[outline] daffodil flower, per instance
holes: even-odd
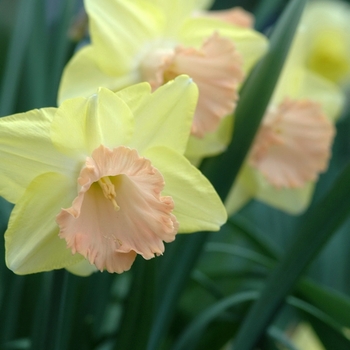
[[[0,118],[0,194],[6,199],[15,204],[5,236],[6,246],[6,261],[9,268],[19,274],[24,274],[63,268],[67,268],[79,274],[85,274],[91,271],[90,263],[98,269],[120,273],[130,268],[137,254],[149,259],[164,252],[164,243],[173,241],[177,232],[192,232],[202,230],[217,230],[226,221],[226,211],[217,194],[207,179],[183,156],[190,130],[197,97],[197,87],[187,76],[182,76],[151,93],[148,83],[138,84],[115,93],[105,88],[100,88],[97,93],[88,98],[76,98],[65,101],[59,108],[46,108]]]
[[[305,68],[301,63],[298,47],[294,46],[283,70],[271,102],[264,116],[246,161],[242,168],[235,184],[232,188],[226,201],[228,212],[232,214],[241,208],[250,198],[255,198],[265,203],[292,214],[297,214],[305,210],[310,202],[315,184],[320,173],[327,169],[331,151],[335,130],[333,123],[340,113],[345,100],[338,86]]]
[[[319,0],[317,1],[310,1],[305,10],[301,22],[299,31],[296,39],[299,51],[307,67],[311,70],[336,83],[345,84],[350,80],[350,5],[344,1],[332,0]]]
[[[149,82],[154,90],[180,74],[188,74],[199,87],[199,98],[190,134],[200,141],[208,135],[210,144],[210,135],[218,129],[222,120],[234,111],[238,96],[238,89],[245,75],[266,49],[266,39],[260,34],[249,28],[241,28],[215,18],[194,18],[193,13],[199,7],[204,6],[201,1],[195,0],[160,1],[137,0],[133,1],[125,0],[85,0],[86,9],[89,16],[91,43],[77,52],[65,69],[59,91],[59,103],[73,96],[88,96],[96,91],[97,86],[104,86],[114,91],[135,83],[143,81]],[[227,135],[217,145],[200,147],[189,145],[189,153],[202,154],[217,153],[223,149],[230,134],[230,129],[226,128]]]

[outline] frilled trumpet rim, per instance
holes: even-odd
[[[100,270],[120,273],[130,268],[137,254],[142,255],[145,259],[149,259],[164,252],[164,242],[170,242],[174,240],[178,229],[178,223],[172,212],[175,204],[170,196],[160,196],[164,186],[164,179],[160,172],[152,165],[150,160],[140,156],[136,150],[121,146],[112,150],[102,145],[93,151],[91,157],[88,157],[78,179],[80,190],[71,207],[66,209],[62,209],[56,219],[60,229],[59,236],[65,239],[73,254],[80,253]]]
[[[281,104],[276,107],[269,110],[264,117],[260,128],[254,141],[249,157],[249,164],[261,172],[272,185],[277,188],[295,188],[304,186],[309,181],[315,181],[320,173],[326,170],[330,156],[330,151],[333,139],[335,134],[335,130],[332,124],[323,113],[319,104],[309,100],[297,100],[285,99]]]
[[[222,118],[234,112],[238,98],[238,88],[244,77],[243,70],[243,59],[236,49],[232,41],[215,33],[205,41],[200,49],[178,46],[173,49],[156,49],[146,56],[140,68],[143,79],[148,81],[154,90],[166,82],[182,74],[186,74],[190,76],[197,85],[199,92],[199,97],[191,131],[192,135],[200,138],[210,132],[214,132],[218,127]]]

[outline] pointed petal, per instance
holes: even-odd
[[[170,149],[163,147],[155,147],[146,151],[145,156],[149,158],[154,166],[160,171],[165,180],[165,186],[162,194],[171,196],[175,203],[174,214],[179,223],[179,233],[194,232],[203,230],[216,231],[226,222],[227,216],[226,211],[219,197],[210,183],[202,174],[198,169],[191,165],[189,161],[184,157]]]
[[[92,45],[87,45],[75,54],[66,66],[64,70],[60,84],[58,98],[58,103],[59,105],[65,100],[75,97],[88,97],[97,92],[98,88],[102,86],[114,91],[116,91],[122,88],[136,83],[139,76],[131,71],[121,75],[113,75],[103,71],[103,67],[99,67],[96,60],[96,53]]]
[[[78,98],[67,100],[60,106],[52,123],[51,132],[53,142],[60,151],[71,156],[75,156],[80,161],[84,161],[87,156],[96,148],[102,144],[108,147],[116,147],[123,144],[127,144],[132,135],[134,126],[133,116],[129,108],[116,94],[109,90],[104,88],[100,88],[96,95],[91,96],[89,99],[82,98]]]
[[[252,29],[233,26],[218,19],[210,18],[193,18],[184,23],[179,34],[179,41],[185,46],[189,46],[200,47],[205,39],[209,38],[214,32],[218,32],[221,36],[226,37],[232,40],[239,53],[243,56],[243,69],[245,73],[249,71],[259,58],[266,52],[268,45],[266,37]]]
[[[115,0],[86,0],[85,4],[90,20],[90,28],[93,46],[96,50],[96,59],[99,65],[107,74],[118,75],[123,75],[137,66],[137,61],[143,59],[140,55],[148,42],[158,37],[163,30],[165,24],[165,20],[162,14],[150,1],[136,0],[131,1],[127,0],[113,1]]]
[[[45,173],[34,179],[28,187],[26,191],[14,208],[9,221],[8,229],[5,234],[6,261],[8,268],[18,274],[26,274],[52,270],[67,267],[84,259],[81,255],[72,255],[71,251],[67,249],[65,241],[60,239],[58,235],[59,229],[55,220],[57,215],[64,206],[71,202],[76,194],[76,183],[61,174],[53,173]]]
[[[16,202],[21,197],[29,183],[40,174],[51,171],[69,173],[73,165],[71,161],[57,151],[53,145],[50,136],[50,125],[56,110],[55,108],[44,108],[46,109],[35,110],[6,117],[0,118],[0,137],[1,141],[0,146],[0,195],[11,202]]]
[[[128,104],[135,117],[135,132],[129,146],[138,150],[142,156],[142,154],[146,148],[150,148],[154,146],[164,146],[175,149],[180,153],[184,152],[187,143],[198,96],[198,91],[196,86],[188,76],[179,76],[174,80],[160,87],[153,93],[143,98],[141,102],[135,105]]]

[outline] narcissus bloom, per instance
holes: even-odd
[[[164,243],[173,241],[177,232],[192,232],[200,230],[217,230],[226,221],[226,211],[218,196],[209,182],[183,155],[189,134],[197,98],[197,87],[188,77],[181,76],[152,93],[148,83],[139,84],[115,93],[103,88],[89,98],[78,98],[67,100],[58,108],[47,108],[14,115],[0,119],[0,194],[6,199],[15,204],[5,236],[7,266],[17,274],[24,274],[62,268],[67,268],[79,274],[87,273],[91,268],[87,261],[98,269],[120,273],[130,268],[137,254],[149,259],[164,252]]]
[[[305,10],[301,21],[300,28],[297,38],[300,53],[307,67],[311,70],[334,82],[342,84],[348,82],[350,78],[350,5],[344,1],[332,0],[319,0],[315,1],[310,1]]]
[[[226,202],[229,214],[239,210],[250,198],[255,198],[263,202],[292,214],[296,214],[305,210],[311,199],[315,182],[318,178],[319,174],[327,169],[331,151],[335,130],[333,125],[335,118],[339,116],[344,100],[342,93],[336,85],[306,69],[300,64],[298,52],[294,46],[280,78],[270,105],[264,116],[246,161],[241,170],[237,180],[230,192]]]
[[[149,82],[154,90],[180,74],[188,74],[198,86],[199,98],[190,134],[200,140],[217,130],[222,120],[234,110],[238,97],[238,89],[246,73],[264,52],[266,48],[266,39],[252,29],[235,26],[216,18],[205,18],[192,16],[195,10],[203,6],[203,2],[196,0],[159,1],[139,0],[132,1],[126,0],[85,0],[86,9],[89,16],[91,43],[77,52],[64,71],[59,93],[59,102],[74,96],[88,96],[96,91],[97,86],[104,86],[114,91],[135,83],[143,81]],[[191,152],[219,152],[210,148],[192,147]]]

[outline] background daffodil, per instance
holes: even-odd
[[[67,267],[81,274],[92,268],[82,262],[85,258],[98,269],[119,273],[129,269],[138,253],[147,260],[164,252],[164,243],[173,241],[177,232],[192,232],[200,230],[217,230],[226,220],[225,208],[208,180],[194,167],[183,156],[189,134],[197,98],[197,88],[189,78],[182,76],[151,93],[149,84],[143,83],[115,93],[103,88],[89,98],[78,98],[67,100],[58,108],[45,108],[2,118],[0,122],[1,155],[0,194],[9,201],[15,203],[6,234],[6,259],[8,267],[18,274],[38,272]]]
[[[350,16],[350,5],[344,1],[332,0],[317,0],[310,1],[306,8],[301,21],[299,33],[296,39],[300,47],[298,48],[306,64],[309,69],[336,83],[345,84],[349,81],[350,77],[350,24],[349,20]]]
[[[300,58],[299,45],[294,45],[282,73],[271,102],[264,116],[246,161],[242,168],[235,184],[232,188],[226,202],[229,213],[233,213],[240,209],[250,198],[255,198],[267,204],[292,214],[297,214],[305,210],[309,204],[312,197],[315,183],[320,173],[327,169],[335,132],[333,124],[339,115],[344,104],[344,97],[338,86],[319,75],[307,69]]]
[[[104,86],[114,91],[141,81],[148,81],[154,90],[177,75],[184,74],[191,76],[199,89],[199,98],[191,130],[192,136],[199,140],[210,135],[218,129],[223,118],[233,112],[238,98],[238,88],[245,75],[266,50],[266,39],[252,29],[235,26],[219,19],[198,17],[193,16],[196,9],[204,6],[201,2],[180,0],[171,2],[139,0],[134,1],[116,0],[102,0],[98,2],[86,0],[85,5],[89,18],[91,43],[77,52],[64,71],[59,92],[59,103],[72,96],[87,96],[95,92],[97,86]],[[220,144],[213,147],[190,147],[189,154],[199,156],[217,153],[223,149],[231,128],[223,128],[227,133]]]

